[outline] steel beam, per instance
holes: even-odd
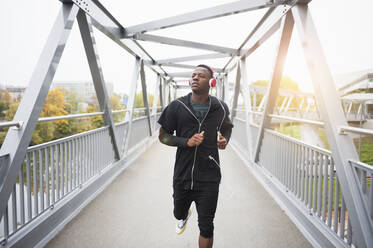
[[[279,89],[282,76],[283,68],[291,38],[294,22],[291,12],[286,15],[286,16],[281,23],[281,37],[275,61],[272,77],[269,86],[269,90],[266,99],[266,103],[264,109],[260,126],[256,141],[254,158],[254,162],[259,162],[259,155],[262,142],[264,135],[264,129],[270,126],[271,119],[269,114],[272,114],[274,109],[276,105],[276,101]]]
[[[246,51],[241,51],[241,58],[245,58],[249,56],[251,54],[258,48],[267,40],[280,28],[281,24],[281,19],[280,19],[266,32]]]
[[[129,53],[135,57],[139,57],[144,60],[146,66],[156,73],[159,73],[153,68],[154,64],[154,60],[149,54],[139,43],[135,41],[131,41],[140,49],[140,54],[139,51],[135,51],[129,47],[133,47],[133,44],[128,44],[129,41],[125,40],[119,40],[122,38],[124,31],[123,27],[110,13],[98,0],[60,0],[61,2],[68,3],[75,3],[80,9],[88,14],[92,19],[91,21],[94,27],[95,27]],[[161,66],[158,66],[161,71],[165,72]],[[147,56],[150,61],[146,60]]]
[[[359,186],[354,180],[354,168],[349,164],[348,160],[360,160],[350,135],[340,135],[338,132],[338,126],[348,126],[336,88],[319,40],[314,24],[307,5],[297,5],[292,9],[295,19],[307,66],[310,73],[322,118],[325,123],[326,134],[329,142],[336,168],[338,177],[351,222],[354,235],[355,246],[360,247],[373,247],[373,227],[370,215],[364,200],[364,196]]]
[[[193,73],[193,71],[188,71],[190,72],[178,72],[163,74],[160,75],[165,76],[169,76],[173,78],[176,77],[187,78],[191,78]]]
[[[264,32],[264,35],[258,39],[253,43],[254,45],[249,49],[248,49],[246,53],[250,53],[250,54],[270,37],[279,27],[279,23],[282,17],[286,14],[287,10],[285,9],[280,15],[275,17],[276,18],[272,18],[272,22],[268,25],[267,31]],[[272,7],[268,9],[268,10],[263,16],[246,38],[242,43],[239,48],[241,55],[241,59],[243,59],[249,55],[244,53],[245,52],[241,52],[241,50],[255,34],[262,30],[264,25],[272,14],[276,7]],[[227,62],[227,64],[222,68],[225,69],[229,66],[228,65],[234,60],[232,59]]]
[[[245,107],[246,129],[247,137],[246,135],[247,140],[249,156],[249,160],[252,161],[253,154],[252,149],[252,138],[253,136],[251,130],[250,125],[253,121],[251,110],[252,110],[251,105],[251,99],[249,87],[249,81],[247,73],[246,60],[244,59],[242,60],[241,61],[241,73],[242,77],[241,80],[242,92],[244,100]]]
[[[183,47],[187,47],[197,49],[208,50],[225,54],[234,55],[238,55],[238,50],[236,49],[219,46],[202,43],[184,40],[166,37],[153,35],[143,34],[137,34],[130,38],[137,40],[147,41],[152,42],[169,45],[179,46]]]
[[[235,85],[233,99],[232,107],[231,112],[232,113],[231,115],[232,121],[236,115],[237,111],[236,112],[238,102],[238,98],[240,93],[241,73],[240,68],[240,62],[238,62],[237,65],[237,70],[236,74]]]
[[[96,20],[96,22],[101,24],[102,25],[118,38],[122,36],[124,32],[124,28],[110,13],[99,1],[95,0],[60,0],[61,2],[68,3],[73,3],[77,6],[83,11],[94,19]]]
[[[128,121],[128,126],[125,140],[124,151],[124,156],[127,156],[129,148],[129,144],[130,134],[132,129],[132,125],[134,106],[136,96],[137,84],[140,72],[140,58],[136,57],[136,59],[132,76],[131,82],[128,99],[127,105],[126,107],[128,111],[125,118],[125,121]]]
[[[109,127],[109,133],[112,141],[114,153],[117,160],[121,159],[120,158],[120,152],[115,133],[115,127],[111,109],[109,102],[109,98],[106,87],[96,47],[96,44],[91,24],[88,21],[85,13],[81,10],[80,10],[77,17],[78,22],[81,35],[87,58],[90,69],[93,82],[99,104],[100,108],[100,111],[104,112],[103,117],[104,124]]]
[[[289,98],[288,96],[285,96],[281,105],[279,109],[279,113],[283,112],[285,105]],[[277,93],[278,95],[278,92]]]
[[[189,69],[193,69],[193,71],[196,67],[196,65],[177,64],[173,63],[162,64],[156,63],[157,64],[161,66],[167,67],[182,68]],[[214,72],[219,73],[223,72],[223,70],[221,68],[211,67],[214,71]]]
[[[131,36],[134,34],[147,32],[162,29],[205,20],[226,16],[249,11],[268,7],[272,7],[281,4],[286,1],[262,0],[254,0],[248,1],[244,0],[235,2],[204,9],[175,16],[161,19],[154,21],[125,28],[125,37]]]
[[[165,107],[164,104],[164,89],[165,79],[162,77],[160,77],[159,92],[160,104],[162,108],[162,112]]]
[[[175,58],[166,59],[162,60],[158,60],[157,63],[160,64],[164,65],[170,63],[184,62],[189,61],[202,60],[213,59],[230,57],[232,55],[227,54],[215,53],[211,53],[213,54],[198,55],[194,56],[190,56]]]
[[[143,60],[141,60],[140,67],[140,76],[142,88],[143,101],[145,109],[145,113],[147,117],[148,123],[149,132],[149,136],[152,136],[151,119],[149,107],[147,91],[145,74],[144,65],[144,64]]]
[[[14,128],[10,128],[1,147],[0,155],[9,154],[9,163],[0,167],[0,216],[4,213],[7,205],[8,199],[12,191],[21,167],[23,163],[27,148],[31,140],[34,129],[36,125],[46,97],[57,68],[77,14],[79,9],[75,4],[63,4],[50,33],[34,71],[24,95],[13,119],[15,121],[23,121],[22,127],[18,129]]]
[[[158,102],[158,98],[160,94],[161,77],[158,73],[154,90],[154,96],[152,106],[152,114],[150,115],[154,116],[153,131],[153,135],[155,134],[157,118]]]

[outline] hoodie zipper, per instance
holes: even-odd
[[[207,112],[201,122],[198,119],[193,113],[182,101],[178,100],[176,101],[179,101],[192,115],[197,121],[199,124],[198,133],[200,133],[201,126],[203,122],[208,114],[211,106],[211,99],[209,96],[209,107]],[[193,178],[193,174],[195,165],[197,150],[198,146],[195,146],[194,158],[191,173],[191,181],[192,179],[191,186],[191,190],[193,190],[193,185],[194,183]]]
[[[213,161],[219,168],[220,170],[220,166],[219,163],[212,157],[214,156],[209,155],[209,157],[208,155],[209,159]]]

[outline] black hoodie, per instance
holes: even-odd
[[[218,190],[221,176],[218,150],[217,145],[217,131],[220,131],[228,143],[230,138],[233,126],[229,116],[229,111],[227,105],[213,96],[209,96],[210,106],[205,118],[201,121],[198,120],[190,102],[192,92],[173,101],[166,107],[159,118],[158,122],[167,133],[172,135],[176,130],[176,135],[173,140],[178,147],[176,155],[174,171],[173,184],[174,188],[189,189],[201,189]],[[197,133],[204,131],[204,140],[198,147],[187,147],[187,140]]]

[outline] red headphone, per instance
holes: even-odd
[[[209,86],[212,87],[216,87],[216,78],[214,76],[214,70],[210,67],[208,67],[212,73],[212,77],[209,81]],[[188,80],[190,87],[191,85],[191,80]]]

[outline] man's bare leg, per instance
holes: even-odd
[[[199,248],[212,248],[213,244],[213,237],[209,238],[204,238],[204,237],[200,235],[199,238]]]

